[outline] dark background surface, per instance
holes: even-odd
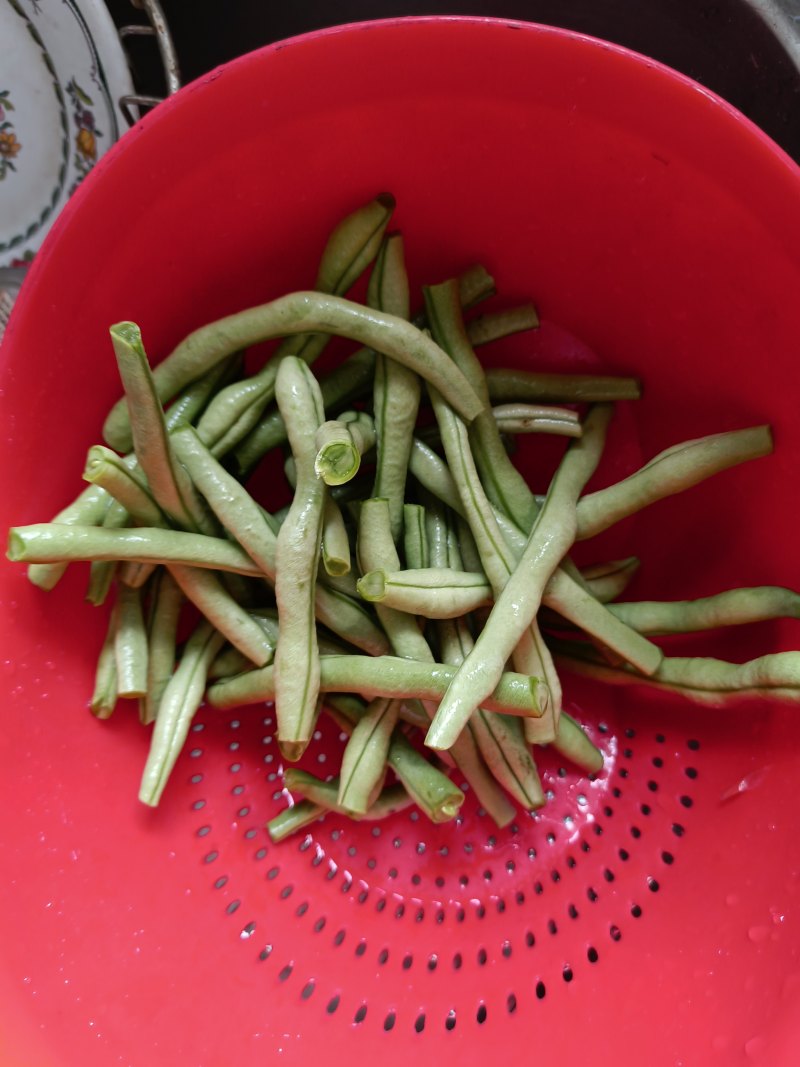
[[[189,81],[227,60],[268,43],[330,25],[385,17],[428,14],[456,14],[506,17],[561,26],[600,37],[644,53],[684,73],[720,94],[755,122],[795,158],[800,161],[800,68],[785,44],[747,0],[497,0],[460,0],[459,4],[430,1],[426,3],[353,0],[277,4],[267,0],[161,0],[178,54],[183,82]],[[138,38],[127,43],[138,90],[164,95],[153,40]],[[116,23],[143,21],[128,0],[107,0]],[[779,3],[791,10],[797,1],[797,27],[800,34],[800,0],[776,0],[776,13],[780,15]],[[791,17],[786,15],[783,24],[791,26]]]

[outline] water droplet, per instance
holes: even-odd
[[[770,931],[768,927],[763,925],[753,925],[748,930],[748,939],[755,944],[759,944],[766,940],[770,936]]]
[[[735,893],[730,893],[726,896],[725,901],[727,905],[733,907],[739,904],[740,900],[739,896]]]

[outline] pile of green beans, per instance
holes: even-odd
[[[495,293],[492,279],[481,266],[424,289],[420,309],[413,309],[400,234],[388,232],[395,200],[383,194],[343,218],[326,241],[313,290],[288,294],[199,328],[151,370],[138,325],[123,321],[109,331],[124,391],[103,425],[105,444],[90,448],[83,476],[89,486],[49,523],[11,528],[8,557],[28,564],[30,581],[49,591],[72,560],[90,561],[89,600],[112,604],[89,707],[98,718],[110,716],[121,698],[134,700],[153,735],[139,794],[145,805],[157,805],[202,701],[218,709],[274,700],[279,748],[286,763],[300,761],[323,713],[347,736],[337,775],[322,781],[298,767],[283,771],[290,805],[268,824],[276,842],[332,811],[377,820],[413,803],[435,823],[458,818],[466,785],[500,827],[546,802],[534,756],[535,746],[549,746],[591,776],[602,770],[603,758],[582,725],[562,708],[561,668],[614,684],[650,686],[716,707],[752,697],[800,702],[800,652],[782,652],[741,663],[667,656],[655,637],[800,614],[800,594],[777,586],[728,590],[690,602],[620,601],[640,566],[636,556],[579,568],[571,558],[572,547],[646,506],[736,464],[771,453],[770,428],[760,425],[674,445],[616,484],[588,493],[584,490],[601,459],[615,403],[637,400],[640,384],[632,378],[483,369],[474,349],[513,332],[538,328],[532,305],[474,314],[474,306]],[[563,436],[564,450],[544,494],[534,492],[510,458],[509,436],[534,432]],[[288,505],[272,512],[246,486],[264,462],[274,483],[285,474]],[[361,346],[322,376],[310,369],[334,333]],[[245,349],[275,339],[271,354],[256,372],[246,370]],[[364,302],[346,295],[368,271]]]

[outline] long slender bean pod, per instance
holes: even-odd
[[[317,450],[315,461],[315,473],[327,484],[333,486],[341,485],[351,480],[357,474],[361,464],[362,455],[374,444],[375,436],[371,418],[364,414],[352,412],[349,418],[341,417],[323,422],[315,434],[315,443]]]
[[[374,373],[375,355],[371,349],[360,348],[319,380],[325,412],[341,409],[370,390]],[[265,415],[228,458],[228,464],[242,480],[246,480],[257,464],[269,450],[286,442],[286,430],[280,411],[276,408]]]
[[[582,649],[572,650],[565,645],[556,649],[556,659],[569,671],[609,684],[643,686],[666,693],[671,693],[695,703],[711,707],[722,708],[746,701],[771,701],[800,703],[800,688],[797,661],[777,665],[759,662],[771,657],[762,657],[744,664],[730,663],[706,658],[680,663],[669,662],[673,657],[666,657],[661,669],[656,676],[647,677],[632,671],[611,666],[586,656]],[[796,652],[773,655],[796,656]]]
[[[713,475],[743,462],[767,456],[772,450],[772,438],[769,426],[755,426],[750,428],[717,434],[675,445],[658,454],[640,469],[618,483],[584,496],[578,505],[578,524],[576,538],[582,540],[596,535],[628,516],[661,499],[687,489]]]
[[[609,608],[601,603],[563,570],[559,569],[551,576],[543,592],[543,602],[599,641],[605,646],[645,674],[654,674],[663,658],[661,649],[628,624]]]
[[[487,383],[490,397],[493,402],[542,402],[546,403],[581,402],[595,403],[637,399],[641,396],[641,385],[636,378],[620,376],[546,373],[500,368],[490,368],[486,371]]]
[[[326,813],[327,809],[308,800],[301,800],[290,805],[275,816],[266,824],[266,828],[273,843],[279,843],[288,837],[316,821]]]
[[[51,521],[55,524],[91,526],[101,524],[112,499],[101,487],[87,486],[76,499],[54,516]],[[57,563],[33,563],[27,569],[27,575],[32,584],[46,591],[53,589],[67,568],[67,563],[55,562]]]
[[[379,696],[404,699],[413,697],[433,701],[440,700],[456,672],[455,668],[439,663],[423,663],[394,656],[337,655],[320,657],[320,691],[356,692],[370,699]],[[542,712],[540,687],[535,679],[513,672],[504,672],[493,691],[484,699],[483,704],[487,709],[519,716],[539,716]],[[209,689],[209,700],[215,707],[226,708],[240,704],[271,700],[275,697],[275,666],[269,665],[231,679],[219,682]]]
[[[178,624],[184,599],[181,589],[167,570],[161,569],[154,577],[150,593],[150,602],[148,610],[147,637],[148,648],[147,659],[147,686],[141,705],[141,718],[144,724],[154,722],[162,696],[175,668]]]
[[[103,446],[93,446],[88,453],[83,475],[85,480],[104,489],[126,510],[137,523],[149,527],[168,526],[168,521],[166,515],[156,502],[146,483],[137,464],[119,456],[111,450]]]
[[[563,436],[578,437],[583,433],[578,414],[570,409],[560,407],[515,403],[517,404],[496,405],[491,410],[498,432],[502,434],[550,433]]]
[[[93,560],[90,565],[90,573],[86,597],[89,602],[95,606],[103,605],[114,579],[117,566],[117,560]],[[129,526],[130,518],[128,511],[116,501],[112,501],[104,517],[101,528],[105,530],[122,530]]]
[[[478,707],[470,720],[470,729],[478,748],[495,779],[528,811],[543,806],[545,798],[538,772],[530,750],[525,740],[522,722],[518,719],[488,712]],[[458,667],[475,646],[464,616],[438,624],[439,644],[443,661]],[[457,568],[461,561],[455,539],[448,536],[447,524],[439,509],[433,508],[430,513],[431,549],[432,562],[437,565],[448,563]]]
[[[640,566],[640,561],[635,555],[619,560],[615,560],[592,565],[581,568],[581,579],[596,599],[604,603],[608,603],[615,600],[622,594],[638,571]]]
[[[407,568],[424,568],[429,565],[425,509],[422,504],[404,503],[402,512],[403,546]]]
[[[314,469],[315,451],[314,436],[325,416],[317,382],[304,362],[294,357],[284,357],[276,381],[276,400],[285,422],[297,473],[297,486],[289,512],[278,534],[276,553],[275,590],[280,622],[280,629],[274,662],[276,689],[275,695],[279,745],[285,758],[297,760],[310,740],[316,716],[319,693],[319,659],[314,609],[317,566],[320,552],[326,486],[317,477]]]
[[[94,688],[89,705],[92,714],[99,719],[107,719],[113,713],[118,699],[115,643],[117,614],[115,606],[111,611],[105,637],[96,663]]]
[[[402,516],[409,455],[420,402],[421,386],[417,373],[384,354],[378,354],[376,360],[373,395],[376,436],[376,465],[372,496],[386,498],[389,504],[392,535],[396,543],[401,539]],[[410,300],[407,274],[405,268],[402,237],[397,233],[386,238],[370,278],[367,299],[371,307],[407,320],[410,316]]]
[[[531,491],[522,475],[510,461],[492,414],[484,371],[469,341],[464,324],[455,279],[441,284],[424,288],[426,311],[434,339],[453,359],[481,400],[483,407],[470,426],[470,438],[481,481],[490,500],[501,509],[523,529],[529,529],[536,514],[536,508]]]
[[[187,642],[181,661],[165,689],[159,707],[151,739],[151,743],[140,786],[139,799],[150,807],[157,805],[188,734],[190,724],[203,698],[208,667],[223,644],[225,638],[205,620],[196,629]]]
[[[272,661],[273,648],[259,623],[234,599],[214,572],[198,568],[173,564],[168,569],[184,594],[215,627],[257,667]]]
[[[474,574],[441,568],[405,569],[393,572],[377,570],[364,574],[357,584],[360,595],[369,601],[380,603],[400,611],[433,619],[445,619],[454,618],[491,603],[492,590],[484,574]]]
[[[118,530],[93,527],[63,526],[59,524],[41,524],[23,527],[14,527],[9,532],[8,558],[17,561],[129,560],[170,564],[177,563],[204,569],[215,569],[255,577],[261,576],[262,572],[247,553],[232,543],[221,538],[182,531],[143,527]]]
[[[466,519],[478,550],[483,568],[492,587],[497,602],[517,564],[517,559],[499,525],[494,511],[482,488],[470,446],[466,427],[435,390],[430,390],[435,414],[442,433],[444,448],[460,500],[460,510]],[[541,680],[545,716],[555,723],[561,706],[561,686],[552,658],[533,616],[513,647],[513,662],[515,669]],[[469,715],[462,714],[461,724],[468,721]]]
[[[273,532],[269,516],[250,495],[240,482],[224,469],[199,440],[191,428],[182,428],[172,435],[174,448],[200,491],[220,521],[243,547],[255,562],[261,573],[274,583],[276,574],[277,538]],[[375,654],[383,654],[388,651],[388,642],[368,612],[352,598],[334,589],[317,585],[315,592],[316,615],[321,622],[363,650]]]
[[[455,818],[464,802],[464,793],[439,769],[413,746],[400,728],[396,726],[392,733],[387,755],[388,764],[419,808],[435,823],[445,822]],[[329,693],[325,698],[325,708],[329,713],[333,713],[341,727],[350,733],[365,713],[367,705],[360,699],[351,695]],[[424,723],[426,728],[429,720],[425,716]]]
[[[355,727],[343,753],[339,776],[338,803],[341,809],[351,813],[361,814],[365,813],[382,785],[386,770],[386,763],[393,732],[398,719],[399,701],[379,697],[371,702]]]
[[[139,328],[135,323],[123,322],[111,327],[110,333],[130,415],[131,432],[137,460],[147,478],[152,495],[168,516],[179,526],[188,530],[209,533],[213,530],[206,517],[200,501],[188,476],[173,455],[162,407],[156,391],[154,380],[144,349]]]
[[[194,331],[164,360],[155,367],[153,374],[158,397],[163,400],[181,389],[185,384],[237,350],[277,337],[313,332],[340,335],[391,357],[411,368],[436,387],[468,422],[482,410],[483,404],[464,377],[431,338],[410,323],[388,314],[366,309],[361,305],[345,298],[308,291],[300,291],[282,296],[268,303],[236,313]],[[129,420],[123,404],[117,403],[104,424],[104,438],[109,445],[123,452],[126,448]]]
[[[513,334],[538,328],[539,318],[535,307],[531,303],[496,311],[482,314],[471,319],[466,325],[467,335],[472,346],[479,346]]]
[[[673,601],[644,601],[609,604],[609,611],[641,633],[659,634],[697,632],[724,626],[745,624],[780,618],[800,618],[800,593],[783,587],[764,586],[726,590],[718,594],[693,600]]]
[[[351,557],[349,537],[341,510],[329,494],[325,495],[321,547],[323,564],[326,574],[336,577],[340,577],[349,574],[351,569]]]
[[[148,670],[148,643],[142,601],[141,591],[120,585],[117,591],[117,618],[115,636],[115,652],[118,696],[128,698],[143,698],[147,690]]]
[[[525,552],[497,598],[487,623],[476,641],[475,647],[459,669],[458,674],[442,701],[425,742],[432,748],[448,747],[476,707],[480,706],[501,675],[507,660],[538,612],[544,588],[549,578],[573,543],[577,523],[575,514],[578,495],[599,462],[610,412],[608,406],[595,406],[584,423],[584,436],[572,442],[557,470],[543,506],[536,517]]]
[[[297,768],[289,767],[284,772],[285,786],[291,793],[298,793],[324,809],[348,815],[358,820],[370,821],[383,819],[411,805],[412,799],[401,784],[396,783],[385,788],[366,812],[362,814],[349,813],[341,808],[338,803],[339,782],[336,778],[325,782]]]

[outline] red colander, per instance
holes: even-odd
[[[605,753],[607,767],[595,781],[545,755],[546,809],[499,831],[469,797],[458,825],[433,826],[410,810],[373,826],[331,817],[275,847],[263,825],[286,804],[271,706],[200,712],[159,810],[144,810],[135,796],[149,738],[126,707],[101,724],[86,711],[105,614],[83,603],[86,573],[76,566],[50,595],[30,587],[19,565],[0,568],[2,615],[0,1062],[11,1067],[396,1063],[514,1064],[676,1067],[790,1066],[800,1061],[800,836],[796,831],[800,730],[795,709],[755,703],[717,712],[643,690],[610,690],[565,676],[566,701]],[[672,71],[606,43],[538,25],[440,17],[351,25],[279,43],[217,70],[163,104],[104,157],[67,207],[34,264],[0,352],[1,525],[47,520],[77,492],[84,458],[119,387],[106,328],[122,318],[140,322],[151,357],[159,358],[199,323],[312,283],[319,252],[333,222],[384,188],[395,194],[414,285],[443,279],[479,259],[494,273],[503,301],[536,300],[542,330],[496,346],[494,362],[641,375],[643,400],[620,407],[598,482],[614,480],[672,442],[765,421],[775,429],[776,453],[653,507],[589,546],[596,559],[637,553],[643,562],[632,597],[686,598],[745,584],[800,584],[797,544],[800,371],[800,174],[779,148],[722,101]],[[797,623],[776,621],[673,646],[741,658],[800,645]],[[342,739],[324,724],[306,759],[322,776],[335,765]]]

